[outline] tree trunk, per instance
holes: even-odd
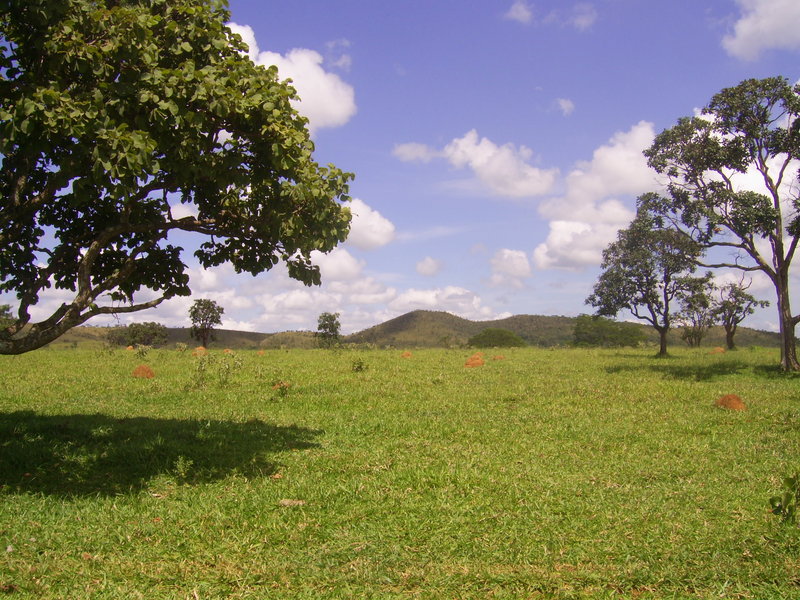
[[[668,328],[656,328],[659,333],[660,343],[660,348],[659,352],[657,356],[660,357],[667,357],[667,338]]]
[[[734,350],[735,348],[734,336],[736,331],[736,324],[731,325],[726,323],[724,325],[726,332],[726,344],[728,350]]]
[[[797,358],[795,335],[795,323],[791,313],[787,278],[779,278],[776,283],[776,287],[780,324],[781,346],[781,369],[784,371],[800,371],[800,363]]]

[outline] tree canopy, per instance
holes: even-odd
[[[669,197],[656,197],[649,207],[682,235],[700,244],[704,249],[721,248],[725,252],[706,255],[713,258],[700,264],[709,267],[725,267],[765,273],[775,288],[782,343],[781,366],[786,370],[799,370],[794,333],[800,315],[793,315],[790,305],[789,270],[800,239],[800,187],[797,180],[800,152],[800,86],[790,84],[783,76],[758,80],[751,79],[717,93],[699,116],[683,118],[673,127],[659,134],[645,154],[651,166],[669,179]]]
[[[525,341],[518,335],[512,331],[500,328],[487,328],[468,339],[468,345],[479,348],[504,347],[523,347],[527,345]]]
[[[190,336],[198,340],[204,347],[208,346],[209,341],[214,339],[214,328],[222,323],[221,317],[224,312],[224,308],[214,301],[209,299],[199,299],[194,301],[189,311],[189,315],[192,325],[190,331]]]
[[[573,332],[573,341],[576,346],[601,347],[613,347],[636,346],[646,341],[647,337],[642,330],[642,326],[634,323],[619,322],[595,315],[583,315],[577,317]]]
[[[315,335],[318,340],[319,346],[323,348],[330,348],[334,346],[339,342],[341,326],[339,321],[340,313],[322,312],[318,318],[318,329]]]
[[[586,302],[596,308],[598,316],[613,317],[623,310],[628,310],[635,317],[648,323],[660,334],[660,356],[667,354],[667,334],[673,323],[674,304],[682,293],[692,288],[696,278],[691,277],[699,250],[698,245],[675,230],[666,227],[646,208],[659,197],[653,193],[647,193],[637,200],[637,215],[628,227],[618,233],[618,239],[603,250],[602,272]]]
[[[199,234],[201,242],[193,255],[203,268],[230,262],[236,271],[257,274],[285,262],[290,276],[308,285],[320,283],[319,269],[310,260],[312,250],[328,252],[345,239],[349,229],[348,182],[352,176],[331,165],[323,168],[314,161],[306,120],[289,104],[297,96],[292,86],[278,79],[277,67],[256,66],[246,55],[246,45],[224,25],[230,16],[223,0],[10,0],[0,4],[0,292],[16,293],[15,322],[0,332],[0,355],[34,350],[94,316],[145,310],[171,297],[190,294],[190,283],[175,232]],[[31,322],[30,310],[50,287],[69,291],[72,296],[43,321]]]

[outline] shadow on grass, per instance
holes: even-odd
[[[165,475],[186,483],[203,483],[238,474],[248,477],[263,477],[274,473],[278,465],[272,461],[273,455],[281,451],[318,447],[313,440],[323,432],[294,426],[284,427],[253,420],[243,423],[222,421],[133,418],[119,419],[100,414],[47,416],[28,411],[0,413],[0,493],[38,493],[61,496],[92,495],[113,495],[134,492],[145,487],[152,478]]]
[[[749,370],[753,371],[753,366],[744,361],[729,361],[708,365],[700,365],[688,366],[684,364],[669,364],[669,358],[660,358],[652,358],[652,364],[644,365],[622,365],[606,368],[607,373],[617,373],[629,371],[640,371],[644,369],[657,373],[667,378],[697,381],[706,381],[721,377],[733,375]],[[757,369],[756,373],[761,376],[767,377],[767,369]]]

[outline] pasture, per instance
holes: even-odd
[[[197,356],[172,349],[152,350],[143,358],[134,351],[48,350],[0,358],[0,594],[13,598],[643,598],[800,598],[800,533],[769,513],[768,498],[781,490],[781,478],[800,468],[800,379],[778,373],[776,349],[747,349],[721,354],[677,348],[670,359],[654,360],[652,350],[520,349],[487,352],[483,367],[464,368],[469,350],[378,351],[271,350]],[[733,392],[743,398],[748,410],[737,413],[713,407],[714,399]],[[140,363],[151,366],[155,378],[135,378],[131,374]]]

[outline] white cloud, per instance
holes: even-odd
[[[549,236],[534,251],[534,263],[539,269],[560,268],[574,269],[600,263],[602,249],[615,238],[617,230],[628,225],[635,214],[619,197],[636,196],[661,187],[642,153],[652,142],[655,134],[652,123],[642,121],[626,132],[618,132],[606,144],[595,150],[591,161],[580,161],[566,178],[566,193],[562,196],[548,199],[540,205],[540,213],[551,220]]]
[[[728,54],[744,60],[756,60],[764,49],[800,49],[800,3],[796,0],[736,0],[743,12],[741,18],[735,23],[733,33],[726,35],[721,42]]]
[[[442,267],[442,262],[429,256],[416,263],[416,272],[425,276],[433,276],[439,273]]]
[[[440,151],[431,148],[423,144],[413,143],[397,145],[392,153],[398,158],[405,161],[420,161],[427,162],[436,157],[446,158],[453,167],[470,169],[484,188],[494,195],[517,198],[537,196],[550,192],[558,174],[558,169],[541,169],[528,164],[534,154],[530,148],[509,143],[499,146],[487,138],[480,138],[477,131],[473,129],[460,138],[455,138]]]
[[[449,286],[442,288],[421,290],[412,288],[400,293],[396,299],[389,303],[389,308],[401,314],[417,309],[438,310],[446,311],[468,319],[488,319],[493,317],[494,313],[490,308],[483,306],[480,297],[470,290],[455,286]]]
[[[267,51],[259,51],[254,32],[250,26],[228,23],[228,27],[235,33],[239,34],[249,47],[248,55],[256,64],[277,66],[280,79],[292,79],[292,84],[301,99],[294,104],[301,114],[309,119],[309,127],[312,132],[320,128],[337,127],[345,124],[356,112],[355,95],[353,87],[343,81],[338,75],[325,71],[322,66],[323,57],[314,50],[299,48],[291,50],[285,55]]]
[[[455,139],[443,149],[444,154],[453,166],[460,168],[469,167],[484,184],[494,193],[504,196],[515,197],[536,196],[548,192],[554,185],[557,169],[541,170],[526,163],[532,156],[532,151],[524,146],[516,147],[510,143],[499,146],[486,138],[479,138],[477,131],[473,129],[462,137]]]
[[[569,99],[561,98],[557,98],[556,102],[560,110],[564,116],[568,116],[572,114],[575,109],[575,105],[573,101]]]
[[[531,8],[525,0],[516,0],[504,15],[504,18],[526,24],[531,22],[533,14]]]
[[[428,162],[435,158],[442,156],[441,152],[435,150],[424,144],[412,143],[395,144],[392,154],[397,158],[405,162],[411,162],[415,161],[424,162]]]
[[[524,285],[522,280],[530,276],[531,272],[530,264],[527,256],[525,252],[517,250],[503,249],[497,251],[490,261],[492,271],[492,275],[490,279],[490,285],[495,286],[508,286],[516,288],[520,288]]]
[[[353,257],[345,248],[338,247],[326,254],[318,251],[312,251],[311,255],[311,259],[314,264],[319,266],[321,276],[323,281],[348,281],[356,279],[360,276],[364,266],[364,262]]]
[[[352,218],[350,232],[347,239],[347,243],[364,250],[368,250],[383,246],[394,240],[396,235],[395,228],[392,222],[387,219],[360,199],[354,198],[350,204]]]
[[[580,2],[573,7],[568,19],[568,23],[580,31],[588,30],[596,21],[598,17],[598,14],[594,6],[590,3]]]
[[[348,71],[352,65],[352,56],[345,51],[350,48],[351,44],[349,40],[342,38],[340,39],[331,41],[326,43],[326,63],[333,67],[344,71]]]

